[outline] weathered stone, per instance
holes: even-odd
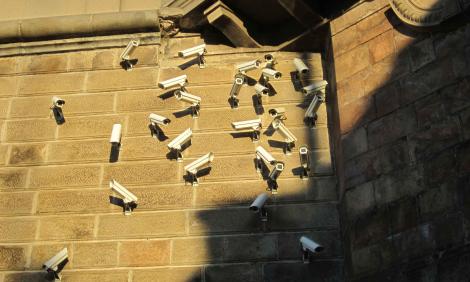
[[[372,15],[357,23],[357,29],[360,36],[360,42],[362,43],[368,41],[373,38],[393,28],[391,24],[385,15],[384,10],[380,10]]]
[[[59,139],[68,138],[93,137],[100,137],[109,136],[112,130],[113,124],[119,123],[119,124],[123,125],[123,136],[125,133],[125,127],[123,124],[125,120],[125,116],[111,115],[113,116],[106,116],[106,118],[86,117],[80,117],[66,118],[66,122],[60,126],[58,136]]]
[[[375,98],[375,102],[377,114],[378,118],[390,113],[394,111],[399,108],[400,94],[401,89],[399,83],[395,82],[384,87],[376,91]]]
[[[470,79],[463,79],[457,83],[443,88],[439,91],[443,97],[444,103],[446,110],[452,114],[465,108],[470,106],[470,96],[467,94],[470,93]]]
[[[31,256],[30,269],[37,270],[42,270],[43,265],[45,261],[49,260],[51,258],[60,251],[66,247],[70,256],[69,260],[73,259],[72,258],[72,244],[66,243],[55,243],[51,244],[49,243],[47,244],[36,244],[32,246]],[[65,266],[64,270],[70,270],[71,266],[70,260]]]
[[[212,263],[222,262],[224,258],[224,249],[225,237],[199,237],[201,238],[179,239],[174,239],[172,242],[172,246],[171,263],[176,265],[183,264],[189,264]]]
[[[352,261],[352,270],[354,276],[359,276],[368,272],[373,272],[379,269],[384,269],[391,264],[395,257],[393,247],[391,240],[387,239],[376,244],[367,246],[361,249],[353,250],[351,255]]]
[[[126,72],[122,70],[96,71],[88,73],[88,76],[86,88],[89,91],[101,91],[145,88],[146,87],[154,87],[157,83],[156,79],[158,73],[151,69],[143,68],[141,69],[137,68],[130,72]]]
[[[435,57],[433,45],[431,39],[428,38],[417,43],[413,44],[409,47],[408,51],[410,55],[412,70],[415,71],[435,60]]]
[[[376,111],[373,97],[363,97],[353,102],[348,104],[340,109],[340,123],[341,133],[344,134],[349,132],[360,126],[369,122],[376,117]]]
[[[448,214],[441,217],[433,221],[432,230],[433,235],[438,249],[447,249],[458,248],[465,244],[464,238],[465,234],[462,214],[456,213],[458,214]]]
[[[133,270],[133,278],[135,281],[148,282],[165,282],[169,281],[176,282],[201,282],[202,270],[200,267],[173,267],[171,268],[164,268],[150,269],[146,268],[138,269]]]
[[[22,76],[20,77],[18,93],[21,95],[33,94],[50,93],[63,93],[78,92],[84,89],[85,73],[66,73],[64,74],[46,74],[26,76]]]
[[[119,266],[147,266],[166,265],[170,263],[170,240],[164,240],[150,241],[126,241],[120,243],[119,252]]]
[[[457,189],[453,186],[442,185],[440,187],[425,191],[418,196],[418,202],[420,217],[424,219],[430,218],[445,211],[449,211],[455,209],[457,205],[458,197]]]
[[[82,268],[91,267],[95,268],[100,267],[117,266],[118,256],[118,242],[100,242],[98,243],[75,243],[73,246],[73,266],[76,268]]]
[[[349,189],[345,192],[344,199],[347,211],[347,219],[351,221],[355,218],[363,213],[368,210],[376,208],[375,207],[374,187],[371,181],[366,183],[362,184],[353,188]]]
[[[115,68],[118,64],[117,60],[119,58],[117,50],[105,50],[103,51],[99,51],[95,53],[92,53],[94,56],[92,60],[92,69],[96,70],[99,69],[104,69]]]
[[[32,213],[33,205],[34,193],[30,192],[10,193],[2,193],[0,199],[0,215],[13,215],[30,214]]]
[[[78,186],[82,187],[99,185],[99,177],[101,169],[100,166],[91,165],[89,166],[56,166],[36,167],[31,171],[30,187],[34,188],[55,187],[67,187]]]
[[[1,169],[0,172],[0,188],[7,189],[20,189],[25,187],[27,179],[27,169],[10,168],[8,169]]]
[[[81,162],[90,161],[100,161],[104,162],[110,159],[111,146],[110,145],[109,140],[79,140],[81,141],[63,142],[55,142],[49,144],[48,153],[48,162],[53,163]]]
[[[346,134],[341,137],[342,141],[343,156],[345,160],[348,160],[367,151],[368,150],[367,137],[367,133],[365,127],[360,127]]]
[[[27,251],[25,246],[0,246],[0,269],[5,270],[21,270],[25,267],[26,261],[26,253]]]
[[[374,94],[380,91],[381,88],[391,83],[408,74],[410,69],[408,60],[400,55],[392,54],[375,64],[366,72],[364,72],[363,78],[365,82],[365,94],[366,96]]]
[[[9,97],[16,96],[17,93],[18,79],[17,77],[0,77],[0,97]]]
[[[277,249],[278,243],[277,236],[273,235],[261,235],[257,236],[231,236],[225,238],[224,261],[257,261],[264,260],[273,259],[277,258]]]
[[[337,91],[339,107],[342,108],[348,104],[353,102],[361,98],[365,95],[363,75],[365,71],[361,71],[349,78],[340,82],[338,82],[337,87]]]
[[[369,62],[370,58],[369,55],[369,51],[366,45],[361,45],[343,54],[335,59],[336,78],[338,82],[342,81],[369,66]]]
[[[62,216],[60,217],[54,217],[48,218],[46,217],[40,218],[40,222],[39,239],[44,240],[79,240],[90,239],[94,237],[93,233],[95,222],[95,216]]]
[[[24,65],[24,69],[20,71],[26,73],[57,72],[63,72],[67,70],[67,63],[68,59],[66,54],[54,54],[50,55],[38,55],[29,57],[29,63]]]
[[[10,158],[8,163],[13,165],[22,164],[28,164],[41,163],[45,161],[46,155],[45,157],[46,149],[46,144],[24,144],[20,145],[12,145],[10,154]]]
[[[290,262],[286,263],[282,262],[274,262],[265,264],[263,268],[264,280],[270,282],[293,281],[304,281],[319,282],[323,280],[323,277],[327,277],[332,282],[338,282],[343,281],[342,263],[335,261],[315,261],[309,264],[304,264],[300,262]],[[320,272],[324,276],[319,276]]]
[[[20,220],[8,218],[5,218],[0,221],[0,236],[3,242],[7,242],[12,241],[16,242],[21,241],[29,241],[34,240],[37,227],[37,219],[24,219]]]
[[[4,279],[3,282],[28,282],[33,281],[44,282],[48,281],[45,278],[44,271],[38,272],[26,272],[22,272],[12,273],[6,274]]]
[[[335,227],[338,223],[338,216],[336,208],[334,205],[322,204],[295,204],[297,205],[277,206],[268,207],[268,212],[270,219],[267,225],[270,230],[285,230],[300,229],[324,227]]]
[[[356,25],[352,25],[344,30],[332,36],[333,49],[335,57],[336,56],[338,56],[352,49],[358,45],[359,45],[360,41],[359,40],[359,35],[356,28]]]
[[[259,218],[246,208],[227,208],[220,210],[201,210],[190,212],[189,219],[189,233],[192,234],[217,233],[226,232],[251,232],[259,230]],[[240,220],[240,218],[245,218],[245,220]]]
[[[62,280],[73,282],[90,281],[113,282],[128,282],[128,270],[120,271],[122,270],[94,270],[92,271],[64,271]]]
[[[369,50],[371,58],[370,57],[371,64],[374,64],[389,56],[395,51],[393,39],[393,32],[390,30],[381,34],[368,42]]]
[[[432,233],[432,228],[430,224],[426,223],[418,226],[414,228],[401,233],[395,234],[393,237],[393,246],[398,259],[404,260],[404,259],[416,257],[421,256],[431,251],[435,246],[435,242],[434,237]]]
[[[414,170],[410,168],[405,167],[404,169],[398,170],[391,173],[382,175],[374,181],[375,191],[375,198],[378,205],[382,206],[403,198],[411,196],[411,198],[415,196],[426,188],[422,182],[422,171]]]
[[[261,265],[257,264],[240,264],[238,265],[218,265],[210,266],[205,269],[205,277],[207,282],[223,281],[246,282],[253,282],[260,281],[261,277]]]
[[[418,224],[418,219],[417,206],[415,198],[407,198],[402,201],[398,201],[393,203],[390,207],[391,229],[393,234],[401,232],[414,227]]]
[[[352,245],[353,249],[373,244],[382,240],[388,237],[391,233],[391,222],[390,213],[388,208],[383,208],[376,210],[372,210],[366,214],[358,218],[354,224],[354,235]]]
[[[7,141],[18,141],[41,140],[54,140],[57,128],[57,125],[54,120],[50,119],[36,119],[34,120],[11,120],[6,123],[6,133],[5,137]]]
[[[0,99],[0,119],[6,119],[7,117],[10,101],[9,99]]]

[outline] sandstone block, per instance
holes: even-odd
[[[80,140],[82,141],[62,142],[55,142],[49,144],[48,153],[48,162],[53,163],[82,162],[98,161],[103,162],[107,162],[109,159],[111,150],[111,146],[108,140]]]
[[[92,62],[94,54],[94,52],[86,51],[82,52],[76,52],[70,53],[68,54],[69,58],[69,63],[68,70],[71,71],[76,71],[91,70],[92,66]]]
[[[399,108],[400,94],[401,89],[399,83],[395,82],[382,88],[376,92],[375,97],[375,104],[377,112],[377,117],[383,116]]]
[[[0,246],[0,269],[5,270],[21,270],[25,267],[26,261],[26,246],[20,246]]]
[[[103,182],[108,183],[110,179],[115,178],[120,183],[124,185],[129,184],[136,185],[151,184],[160,183],[158,184],[183,183],[183,165],[174,161],[165,160],[160,162],[144,163],[130,163],[111,165],[105,167]]]
[[[369,62],[370,58],[369,55],[369,51],[366,45],[361,45],[343,54],[335,59],[336,73],[336,78],[338,82],[339,82],[347,78],[369,66]]]
[[[60,191],[56,190],[50,191],[39,191],[37,211],[39,213],[51,213],[55,214],[68,213],[87,213],[95,211],[118,211],[122,210],[121,208],[110,204],[109,199],[111,192],[107,190],[106,191],[93,189],[88,189],[84,190],[74,190]],[[77,199],[81,199],[78,202]]]
[[[2,58],[0,61],[0,74],[3,75],[14,74],[18,72],[18,67],[20,59],[17,57],[5,57],[7,58]]]
[[[352,267],[354,275],[358,275],[373,271],[378,268],[384,268],[388,266],[393,258],[393,248],[391,240],[386,240],[378,244],[372,245],[359,249],[352,251]]]
[[[41,270],[44,263],[64,248],[67,247],[70,261],[65,266],[64,270],[68,270],[72,268],[71,260],[73,259],[72,248],[72,244],[64,243],[54,243],[52,244],[36,244],[32,246],[30,268],[34,270]]]
[[[89,281],[114,282],[128,282],[128,270],[114,270],[110,271],[106,270],[94,270],[92,271],[64,271],[63,278],[66,281],[74,282]]]
[[[392,25],[385,15],[384,10],[380,10],[372,15],[357,23],[357,29],[360,36],[360,42],[362,43],[368,41],[376,36],[384,33],[388,30],[392,29],[393,27]]]
[[[58,135],[60,139],[65,138],[95,137],[108,137],[111,133],[113,124],[120,123],[123,127],[123,136],[125,132],[125,116],[111,115],[112,116],[94,117],[76,117],[66,118],[66,123],[60,126]]]
[[[174,268],[140,269],[133,270],[133,280],[141,282],[198,282],[202,281],[201,275],[202,269],[198,267],[176,267]]]
[[[250,282],[261,281],[262,277],[261,272],[261,265],[257,264],[239,264],[235,265],[219,265],[207,266],[205,276],[207,282],[221,281],[246,282]]]
[[[276,235],[267,235],[263,235],[247,236],[230,236],[225,238],[224,261],[256,261],[273,259],[277,259],[277,253],[278,239]]]
[[[6,133],[5,137],[7,141],[18,141],[41,140],[54,140],[57,127],[57,123],[52,119],[37,119],[33,120],[11,120],[6,123]]]
[[[73,246],[73,264],[74,268],[92,268],[113,266],[117,266],[118,258],[118,242],[101,242],[97,243],[75,243]]]
[[[268,214],[270,218],[267,225],[269,230],[291,230],[296,229],[319,228],[329,228],[338,226],[338,214],[335,205],[321,204],[291,204],[293,205],[274,206],[268,207]]]
[[[344,197],[347,211],[347,218],[351,221],[358,216],[368,210],[375,208],[374,187],[372,182],[368,182],[363,184],[362,184],[351,189],[347,190]]]
[[[449,185],[443,185],[440,187],[436,188],[425,191],[419,195],[418,200],[418,204],[419,208],[420,218],[425,218],[430,219],[434,216],[443,212],[456,209],[458,200],[458,194],[457,187]]]
[[[224,244],[225,242],[224,237],[197,237],[199,238],[181,239],[174,239],[172,249],[172,259],[171,264],[190,264],[213,263],[222,262],[224,257]]]
[[[0,77],[0,96],[3,97],[9,97],[16,96],[17,93],[18,79],[17,77]]]
[[[227,208],[220,210],[199,210],[190,212],[189,217],[189,233],[192,234],[220,233],[235,232],[254,232],[260,230],[259,219],[257,215],[255,215],[246,208]]]
[[[44,281],[44,273],[43,271],[39,272],[27,272],[21,271],[23,272],[10,273],[5,275],[3,282],[20,282],[39,281]]]
[[[10,102],[10,100],[8,99],[0,99],[0,119],[5,119],[7,118],[8,110]]]
[[[367,142],[367,132],[364,127],[360,127],[342,136],[341,139],[344,159],[346,160],[350,159],[367,151],[368,147]]]
[[[19,193],[0,193],[0,215],[12,215],[31,214],[33,206],[34,193],[30,192],[23,192]]]
[[[31,97],[23,98],[25,97],[15,98],[12,99],[11,106],[10,117],[15,118],[23,118],[34,117],[47,118],[51,117],[52,112],[50,108],[52,104],[52,96],[50,97]],[[67,107],[68,105],[68,99],[67,102]]]
[[[0,188],[5,189],[18,189],[25,188],[26,184],[27,176],[27,169],[22,169],[16,168],[14,169],[10,168],[8,169],[1,169],[0,172]]]
[[[332,40],[334,51],[335,56],[338,56],[349,50],[353,49],[355,47],[359,44],[359,36],[356,27],[356,25],[353,25],[336,34],[332,36]]]
[[[138,66],[143,65],[157,65],[158,61],[158,53],[159,47],[157,46],[139,46],[132,55],[134,57],[138,59]]]
[[[376,112],[373,97],[363,97],[353,102],[348,104],[340,109],[340,123],[341,133],[343,134],[347,133],[364,124],[370,121],[375,118]]]
[[[27,218],[21,220],[8,218],[3,218],[5,219],[0,220],[0,236],[4,242],[13,241],[17,242],[18,241],[29,241],[34,240],[37,226],[37,219],[25,219]]]
[[[411,64],[412,66],[412,70],[415,71],[435,60],[436,56],[435,56],[433,43],[431,39],[427,38],[427,39],[421,41],[415,44],[411,45],[408,49],[410,53]]]
[[[80,240],[89,239],[93,238],[93,231],[95,227],[95,216],[77,216],[69,217],[61,216],[59,217],[40,217],[40,223],[39,238],[42,240]]]
[[[418,221],[417,204],[415,198],[406,198],[401,201],[397,201],[390,206],[391,228],[392,233],[399,233],[406,230],[410,229],[418,225]]]
[[[113,49],[109,49],[111,50],[106,50],[94,52],[91,52],[92,56],[93,54],[92,61],[92,68],[93,70],[104,69],[108,69],[115,68],[120,64],[118,63],[119,57],[119,53],[118,55],[119,50]]]
[[[126,241],[120,243],[119,258],[119,264],[122,266],[145,266],[168,265],[170,262],[170,240],[159,240],[157,241]]]
[[[26,73],[57,72],[63,72],[67,71],[67,64],[68,58],[67,54],[51,54],[53,55],[47,54],[49,55],[39,55],[28,57],[28,59],[23,66],[21,72]]]
[[[156,82],[157,72],[153,69],[141,69],[137,68],[130,72],[127,72],[121,69],[117,70],[101,71],[89,72],[88,77],[86,89],[89,91],[101,91],[129,89],[136,89],[148,87],[152,88],[156,86]]]
[[[423,191],[425,188],[422,182],[422,172],[415,170],[411,170],[405,167],[405,169],[394,172],[390,174],[383,175],[375,180],[374,184],[375,188],[375,198],[378,205],[384,205],[392,202],[396,200],[410,196],[412,197],[416,196],[419,192]]]
[[[343,265],[339,262],[331,261],[317,261],[314,263],[308,264],[304,264],[301,262],[294,262],[288,263],[278,262],[268,263],[263,266],[263,273],[265,281],[275,282],[288,281],[306,281],[319,282],[324,278],[319,277],[318,273],[322,273],[323,277],[327,277],[332,281],[336,282],[343,281],[342,269]]]
[[[386,208],[375,210],[377,211],[372,210],[358,218],[354,223],[352,245],[352,249],[355,249],[369,245],[379,242],[384,239],[391,235],[391,219],[389,210]]]
[[[370,59],[372,64],[373,64],[380,61],[388,56],[394,52],[394,44],[393,39],[394,41],[393,32],[390,30],[372,39],[368,44],[371,58]]]
[[[186,216],[184,212],[157,212],[159,213],[144,214],[134,213],[131,217],[120,214],[112,215],[106,215],[100,216],[100,221],[98,229],[98,238],[142,238],[142,236],[151,237],[156,237],[180,235],[185,234],[186,230]]]
[[[43,74],[37,75],[21,76],[19,80],[19,87],[18,92],[20,95],[50,93],[63,93],[78,92],[84,90],[85,73],[64,73],[62,74]]]
[[[8,163],[13,165],[24,164],[33,164],[42,163],[45,161],[46,155],[45,157],[46,151],[46,144],[21,144],[11,146],[10,158]]]
[[[185,74],[188,76],[189,85],[208,84],[232,83],[235,73],[235,69],[230,66],[222,65],[224,66],[208,66],[204,69],[194,68],[189,68],[183,71],[179,68],[164,68],[160,69],[159,81],[163,81],[178,76]]]
[[[58,166],[36,167],[32,170],[31,174],[30,187],[34,188],[55,187],[67,187],[78,186],[82,187],[99,185],[99,178],[101,169],[100,166],[94,165],[88,166]]]

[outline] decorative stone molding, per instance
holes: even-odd
[[[439,25],[440,23],[449,18],[460,13],[463,7],[458,0],[389,0],[391,7],[398,17],[404,22],[410,25],[420,27],[426,27]]]

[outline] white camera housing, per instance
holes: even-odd
[[[197,175],[198,170],[204,166],[209,164],[213,161],[214,157],[214,155],[211,151],[191,163],[185,166],[184,169],[188,174],[190,178],[191,183],[193,186],[197,186],[199,182]]]
[[[57,96],[53,96],[52,99],[52,107],[55,108],[62,108],[65,104],[65,100],[64,100]]]
[[[277,179],[285,168],[285,166],[283,162],[277,162],[274,167],[269,174],[268,179],[269,177],[268,183],[270,191],[271,189],[272,194],[277,194],[277,187],[278,189]]]
[[[303,253],[303,259],[304,263],[309,263],[309,260],[310,254],[321,253],[324,249],[324,247],[320,245],[311,239],[305,236],[303,236],[299,239]]]
[[[309,106],[306,110],[305,114],[305,118],[314,118],[320,106],[323,102],[323,97],[319,95],[313,95],[313,98],[309,105]]]
[[[265,68],[262,70],[262,74],[265,81],[268,81],[269,79],[273,79],[277,80],[281,78],[282,76],[282,74],[278,71],[274,70],[270,68]]]
[[[308,147],[305,145],[304,145],[299,148],[299,153],[300,161],[302,169],[301,179],[306,180],[308,179],[308,173],[310,170],[310,159]]]
[[[254,60],[252,61],[251,61],[243,63],[236,65],[236,70],[237,68],[240,73],[244,74],[249,71],[252,70],[257,69],[260,67],[261,63],[259,60]]]
[[[306,94],[304,95],[309,95],[319,93],[319,92],[324,95],[325,95],[325,90],[328,83],[326,80],[322,80],[320,81],[315,81],[309,85],[302,88],[302,93]]]
[[[269,110],[268,111],[268,112],[271,117],[280,119],[285,120],[286,118],[286,111],[284,107],[279,107],[277,108],[273,108]]]
[[[268,195],[265,193],[261,193],[263,194],[258,195],[251,205],[250,204],[249,210],[255,213],[260,213],[260,218],[262,222],[266,222],[267,220],[267,211],[264,207],[265,204],[268,199]]]
[[[177,161],[181,162],[183,158],[182,155],[181,151],[182,149],[182,145],[189,141],[191,139],[192,135],[192,130],[189,128],[183,132],[170,142],[168,143],[167,147],[172,151],[176,152],[177,157]]]
[[[113,126],[111,135],[110,140],[109,142],[114,145],[120,145],[121,139],[121,134],[122,128],[121,124],[114,124]]]
[[[269,94],[269,89],[261,84],[260,83],[256,83],[254,87],[257,94],[257,95],[268,96]]]
[[[236,74],[234,78],[234,82],[230,92],[230,100],[231,108],[233,109],[238,108],[239,104],[239,101],[237,97],[241,88],[243,85],[245,77],[241,74],[240,73]]]
[[[293,61],[293,62],[298,73],[299,74],[304,75],[309,73],[309,70],[307,66],[302,60],[298,58],[294,58]]]
[[[252,142],[259,141],[260,135],[260,131],[262,127],[262,124],[261,119],[256,119],[252,120],[248,120],[235,122],[232,122],[232,127],[236,130],[248,130],[253,131],[252,139],[254,141]]]
[[[64,263],[68,260],[68,252],[67,248],[64,248],[51,258],[43,264],[43,269],[45,269],[47,273],[53,273],[55,279],[57,279],[60,281],[61,278],[59,266]]]
[[[174,95],[178,100],[183,101],[189,103],[193,105],[198,105],[200,104],[202,99],[200,97],[189,93],[181,90],[176,90],[178,91],[175,91]]]
[[[269,63],[274,61],[274,55],[270,53],[269,54],[265,54],[264,57],[265,61]]]
[[[207,52],[206,48],[206,44],[202,44],[191,48],[186,49],[182,51],[178,52],[179,57],[186,58],[192,56],[198,56],[199,63],[198,63],[200,68],[204,68],[205,66],[205,60],[204,56]]]
[[[274,165],[277,163],[276,159],[267,151],[261,146],[257,146],[256,151],[256,156],[258,160],[262,160],[269,164]]]
[[[112,179],[109,183],[109,187],[123,198],[124,208],[124,214],[126,215],[130,215],[132,211],[132,205],[136,205],[138,198],[132,193],[123,186],[116,181],[116,180]]]
[[[171,120],[167,118],[154,113],[150,113],[152,114],[149,114],[149,119],[151,124],[154,125],[160,125],[167,126],[171,121]]]
[[[126,47],[122,53],[121,52],[120,58],[123,60],[129,60],[132,54],[139,45],[139,41],[137,40],[131,40]]]
[[[163,89],[167,89],[177,86],[175,87],[180,87],[183,91],[185,86],[188,82],[187,75],[182,75],[177,77],[163,81],[159,82],[158,85],[158,86]]]
[[[284,152],[287,154],[291,154],[292,150],[292,149],[295,145],[296,140],[298,139],[293,135],[291,131],[287,129],[287,128],[282,121],[283,120],[277,119],[273,119],[272,124],[273,128],[283,137],[286,144]]]

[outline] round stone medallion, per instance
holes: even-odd
[[[402,21],[413,26],[425,27],[438,25],[445,20],[461,12],[460,6],[458,0],[389,0],[391,6],[393,10]]]

